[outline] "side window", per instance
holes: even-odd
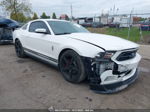
[[[25,24],[22,28],[24,30],[26,30],[28,25],[29,24]]]
[[[44,22],[40,21],[36,21],[38,22],[33,22],[31,23],[29,28],[29,32],[35,32],[35,30],[39,28],[43,28],[46,29],[49,34],[50,34],[50,32],[47,26]]]
[[[35,32],[35,31],[38,27],[38,22],[35,22],[31,23],[29,28],[29,32]]]

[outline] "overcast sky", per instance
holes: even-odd
[[[50,15],[54,12],[55,12],[57,16],[60,16],[60,14],[68,14],[70,17],[70,6],[72,3],[73,9],[73,16],[77,17],[86,16],[90,16],[99,15],[103,12],[108,12],[112,13],[114,12],[109,10],[112,8],[113,10],[114,4],[117,10],[117,8],[119,9],[118,13],[130,13],[133,8],[134,8],[134,13],[139,13],[150,12],[150,0],[30,0],[30,1],[32,4],[33,11],[37,12],[40,16],[42,12],[46,12],[49,16]]]
[[[109,12],[109,14],[113,14],[114,4],[115,5],[115,9],[119,8],[118,12],[115,10],[114,12],[116,13],[124,14],[122,13],[128,14],[130,13],[132,9],[134,9],[133,13],[150,13],[150,0],[28,0],[32,5],[32,10],[38,14],[39,16],[43,13],[41,12],[46,12],[47,15],[52,15],[53,12],[55,12],[58,18],[61,14],[66,14],[70,16],[71,15],[70,6],[72,3],[73,11],[73,16],[76,17],[82,17],[86,16],[88,17],[99,16],[103,11],[104,13]],[[1,15],[2,13],[2,11],[0,11]],[[110,10],[111,9],[113,10]]]

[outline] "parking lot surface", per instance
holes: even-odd
[[[54,107],[58,109],[70,108],[79,109],[118,109],[128,109],[126,108],[135,109],[150,109],[150,59],[145,57],[141,61],[139,69],[140,73],[139,79],[133,84],[129,87],[123,91],[115,94],[108,94],[110,95],[102,94],[97,94],[90,90],[87,81],[80,84],[71,84],[64,80],[64,79],[60,73],[56,68],[33,59],[29,58],[24,59],[20,59],[16,56],[15,51],[13,45],[1,45],[0,48],[0,109],[46,109],[50,107]],[[144,50],[139,51],[144,55]]]

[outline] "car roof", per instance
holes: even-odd
[[[57,19],[37,19],[30,22],[41,21],[60,21],[65,22],[69,22],[69,21]]]

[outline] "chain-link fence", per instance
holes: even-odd
[[[99,33],[111,35],[121,37],[125,39],[126,39],[143,44],[150,44],[150,13],[144,13],[140,14],[127,14],[109,15],[102,15],[98,17],[88,18],[79,18],[77,22],[85,27],[87,27],[88,30],[95,33]]]

